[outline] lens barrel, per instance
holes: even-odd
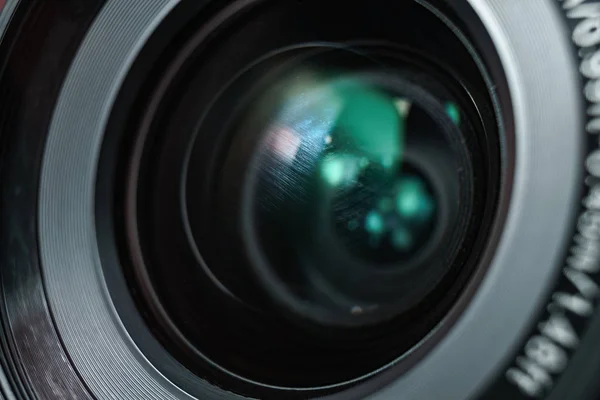
[[[425,0],[350,2],[339,0],[82,0],[33,2],[0,0],[0,298],[0,397],[24,399],[235,399],[250,398],[397,399],[593,399],[598,296],[597,162],[595,74],[597,0],[563,2],[552,0]]]

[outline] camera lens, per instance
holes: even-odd
[[[178,6],[144,44],[119,84],[98,84],[94,91],[116,87],[95,155],[77,160],[97,160],[96,168],[68,167],[68,172],[94,171],[91,185],[93,201],[67,201],[73,206],[93,204],[94,228],[101,278],[116,312],[134,343],[161,373],[201,398],[214,385],[244,396],[300,398],[342,394],[387,372],[407,370],[444,336],[443,329],[462,308],[457,305],[475,275],[486,269],[479,261],[488,248],[502,188],[504,140],[491,83],[480,55],[460,26],[437,9],[418,2],[388,4],[381,0],[367,9],[357,3],[344,4],[344,18],[340,19],[338,3],[264,1],[214,4],[200,13],[194,1]],[[95,294],[90,276],[68,287]],[[85,154],[60,145],[60,153]],[[55,140],[42,153],[52,157]],[[41,188],[61,188],[65,185],[42,184]],[[116,334],[108,322],[101,325]]]
[[[372,0],[365,2],[334,0],[103,0],[0,1],[0,399],[282,399],[525,400],[533,398],[591,400],[597,396],[599,317],[597,309],[600,263],[599,70],[598,0]]]

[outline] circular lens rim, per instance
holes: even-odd
[[[183,336],[179,330],[171,329],[169,333],[173,339],[179,340],[180,344],[184,345],[186,349],[190,349],[191,353],[198,354],[204,361],[205,359],[200,352],[199,354],[196,349],[192,347],[191,349],[189,346],[189,341],[184,338],[182,341]],[[157,296],[154,293],[154,288],[149,284],[145,284],[142,289],[149,292],[150,301],[156,301]],[[161,316],[161,323],[169,318],[167,314],[161,311],[160,318]],[[138,265],[136,270],[141,271],[145,274],[146,269]],[[400,359],[396,359],[395,362],[406,362],[408,361],[402,358]],[[177,190],[167,189],[166,192],[177,192]],[[328,388],[331,386],[319,385],[319,387]],[[148,281],[144,276],[140,277],[146,282]],[[361,376],[365,378],[372,375],[370,374]],[[169,328],[174,325],[169,321]],[[343,382],[353,383],[354,380],[350,381],[345,381]],[[374,373],[377,373],[381,369],[377,369]],[[139,260],[142,258],[138,256],[135,257]],[[295,386],[292,390],[298,390]],[[179,218],[176,214],[174,218]],[[337,386],[341,383],[336,383]],[[393,365],[388,363],[387,365]],[[238,377],[237,373],[235,376]]]
[[[55,299],[51,301],[52,310],[53,309],[54,310],[57,308],[56,299]],[[554,27],[557,27],[556,31],[559,32],[560,30],[560,26],[558,26],[555,24],[551,25]],[[44,234],[43,232],[44,238],[44,239],[48,239],[48,233],[47,230]],[[80,359],[76,361],[75,362],[77,366],[81,361],[81,359]],[[62,327],[63,329],[64,327],[64,321],[61,321],[60,323]],[[496,10],[492,11],[488,15],[494,14],[494,11],[498,11]],[[95,259],[96,258],[92,257],[91,262],[93,263]],[[67,347],[71,346],[73,344],[71,343],[66,345],[68,346]],[[53,282],[50,286],[56,284],[56,282]],[[544,11],[545,10],[550,10],[547,8],[543,8]],[[566,86],[569,88],[571,88],[570,84]],[[516,46],[519,47],[525,47],[524,45],[522,46]],[[539,4],[543,6],[543,4],[538,2]],[[556,36],[552,36],[550,37],[556,38]],[[48,190],[47,186],[44,190]],[[86,186],[85,185],[83,186],[84,190]],[[496,5],[499,7],[501,7],[501,5]],[[78,186],[78,188],[82,188],[81,186]],[[42,213],[43,209],[39,212]],[[568,59],[568,57],[565,57],[565,59]],[[77,232],[83,232],[78,230]],[[91,120],[94,121],[93,117]],[[509,62],[510,60],[511,56],[510,58],[509,56]],[[506,62],[507,60],[505,59],[504,61]],[[54,289],[50,289],[53,290],[55,290],[55,286]],[[506,56],[506,53],[503,54]],[[89,215],[90,214],[85,214],[85,215]],[[534,10],[532,11],[536,11],[538,10]],[[84,220],[86,217],[84,216]],[[84,245],[88,245],[90,244],[86,244]],[[72,221],[67,220],[70,222]],[[73,227],[75,226],[70,225]],[[548,13],[545,14],[548,15]],[[551,18],[550,18],[551,20],[553,19]],[[498,32],[495,33],[498,34]],[[57,164],[60,165],[60,163]],[[85,162],[84,165],[86,165]],[[496,38],[498,37],[497,35]],[[52,274],[51,277],[53,276]],[[64,318],[64,313],[63,316]],[[79,357],[81,356],[80,354]]]

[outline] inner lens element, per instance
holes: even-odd
[[[243,238],[259,278],[276,299],[300,311],[306,317],[337,324],[360,324],[366,321],[376,322],[406,310],[421,301],[443,277],[464,233],[470,207],[470,161],[461,140],[460,123],[461,110],[445,90],[432,94],[411,71],[396,71],[381,67],[373,71],[334,70],[325,72],[306,67],[306,61],[267,86],[249,101],[251,105],[237,125],[232,152],[225,164],[225,172],[233,168],[231,160],[240,161],[240,151],[248,152],[248,143],[243,141],[244,150],[236,149],[235,136],[257,137],[243,181]]]
[[[488,89],[479,66],[462,40],[434,13],[417,2],[345,3],[345,18],[339,18],[339,3],[307,0],[302,2],[265,2],[233,15],[211,35],[190,28],[190,40],[156,64],[156,82],[144,83],[147,92],[127,126],[138,130],[121,162],[128,168],[117,204],[125,204],[126,216],[116,216],[116,226],[124,225],[124,263],[132,293],[157,338],[187,369],[221,386],[259,398],[270,398],[274,392],[301,398],[326,396],[401,362],[406,367],[418,358],[411,349],[437,337],[435,328],[446,317],[476,268],[494,212],[500,173],[498,137]]]
[[[325,243],[309,243],[310,232],[334,229],[333,237],[350,252],[355,252],[367,262],[379,263],[410,258],[430,240],[436,224],[437,210],[436,199],[427,177],[405,162],[404,153],[407,118],[411,110],[411,102],[356,79],[344,81],[308,82],[287,88],[279,115],[270,122],[266,146],[269,159],[263,161],[262,168],[271,169],[272,180],[255,195],[272,199],[260,200],[278,204],[276,209],[268,208],[267,212],[276,213],[272,217],[293,225],[288,228],[298,242],[312,248],[299,248],[298,253],[318,255]]]

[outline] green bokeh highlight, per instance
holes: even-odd
[[[374,210],[367,214],[365,224],[365,229],[370,233],[377,236],[383,234],[385,228],[384,221],[381,214]]]
[[[396,191],[396,207],[399,214],[408,219],[418,220],[427,220],[433,215],[434,209],[434,201],[429,194],[424,183],[421,179],[414,177],[409,177],[402,180],[398,183]]]
[[[332,186],[338,186],[343,182],[344,178],[345,170],[347,167],[347,160],[341,157],[334,157],[329,157],[323,162],[321,171],[323,177],[328,184]]]
[[[403,228],[395,229],[392,233],[392,243],[395,248],[401,250],[407,250],[411,248],[414,244],[414,238],[407,228],[401,227]]]
[[[446,112],[453,122],[457,125],[459,125],[461,121],[461,117],[460,110],[456,104],[451,102],[447,102],[445,106]]]

